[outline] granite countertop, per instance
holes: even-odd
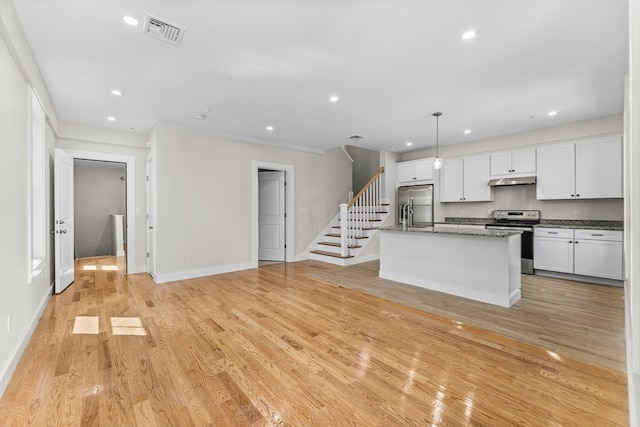
[[[553,219],[541,219],[539,224],[533,227],[552,228],[583,229],[616,230],[624,230],[623,221],[603,220],[575,220]],[[448,224],[471,225],[485,225],[495,221],[491,218],[472,218],[456,217],[445,217],[445,221],[434,223],[437,224]]]
[[[597,220],[571,220],[549,219],[541,219],[540,224],[533,227],[550,228],[581,229],[613,230],[624,230],[623,221]]]
[[[445,217],[445,222],[439,222],[439,224],[450,224],[471,225],[485,225],[495,221],[491,218],[487,218],[459,217]]]
[[[436,226],[422,227],[410,227],[404,228],[399,225],[383,227],[379,228],[379,230],[386,231],[390,231],[414,233],[443,234],[482,237],[487,237],[502,238],[520,234],[520,231],[491,230],[481,229],[447,228],[438,228],[436,223]]]

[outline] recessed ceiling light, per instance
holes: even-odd
[[[270,125],[265,127],[268,132],[272,132],[274,129],[274,127]]]
[[[406,146],[411,146],[414,144],[410,141],[408,141],[407,143],[406,141]]]
[[[194,116],[195,119],[200,120],[205,120],[208,116],[204,114],[198,114]]]
[[[548,114],[548,116],[555,116],[559,113],[556,111],[550,111]]]
[[[111,91],[112,94],[116,96],[121,96],[122,94],[123,93],[119,90],[114,89],[114,90]]]
[[[138,25],[138,21],[134,17],[128,16],[124,16],[123,19],[123,21],[129,25],[133,26],[137,26]]]
[[[462,39],[464,40],[468,40],[472,39],[476,36],[476,32],[472,30],[471,30],[464,33],[463,32]]]
[[[335,95],[333,95],[328,99],[333,103],[337,103],[339,101],[339,97]]]
[[[107,120],[110,121],[114,121],[116,120],[115,117],[111,116],[107,117]]]
[[[468,129],[464,131],[465,134],[469,134],[472,132],[470,131],[472,130]]]

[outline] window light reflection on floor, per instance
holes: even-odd
[[[104,271],[118,271],[119,267],[116,265],[103,265],[105,266],[100,266],[100,269]],[[83,265],[83,270],[95,271],[99,268],[95,265],[85,265],[84,267]]]
[[[94,334],[94,335],[99,333],[99,318],[96,316],[76,316],[73,330],[73,334]]]
[[[111,323],[113,335],[133,335],[142,336],[146,335],[146,331],[143,326],[140,317],[111,317]]]
[[[120,335],[143,336],[147,335],[145,330],[139,317],[111,317],[112,335]],[[90,334],[95,335],[99,334],[99,317],[95,316],[76,316],[73,330],[73,334]]]

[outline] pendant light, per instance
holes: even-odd
[[[443,160],[439,157],[439,117],[444,113],[440,112],[434,112],[433,115],[436,119],[436,155],[433,161],[433,168],[437,170],[441,168],[443,164]]]

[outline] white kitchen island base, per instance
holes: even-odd
[[[380,277],[428,289],[505,307],[511,307],[521,297],[521,237],[520,233],[491,232],[487,230],[445,230],[421,229],[404,230],[390,227],[381,229],[380,238]]]

